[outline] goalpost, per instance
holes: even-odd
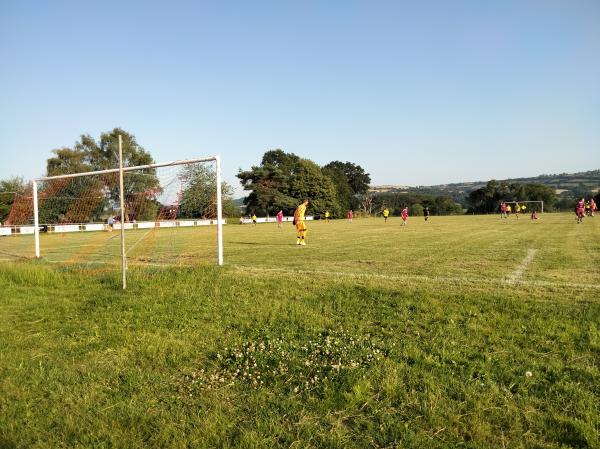
[[[540,213],[544,213],[544,201],[540,200],[534,200],[528,201],[530,200],[526,201],[500,201],[500,204],[504,203],[513,205],[520,204],[520,205],[525,204],[531,204],[531,203],[540,205]]]
[[[69,237],[62,240],[53,240],[52,250],[71,261],[96,257],[92,263],[112,263],[121,258],[122,284],[126,288],[127,257],[141,263],[153,263],[153,254],[162,263],[168,255],[175,259],[183,257],[193,260],[210,251],[210,242],[200,241],[202,236],[193,231],[196,226],[217,225],[217,264],[223,266],[223,224],[220,156],[216,156],[127,167],[122,167],[122,143],[119,135],[119,168],[36,178],[32,183],[31,197],[33,210],[35,257],[40,258],[40,231]],[[120,231],[120,251],[117,257],[117,241],[111,233],[112,229]],[[132,231],[131,244],[126,245],[125,230]],[[187,240],[175,237],[175,232],[185,233]]]

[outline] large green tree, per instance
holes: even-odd
[[[331,179],[334,185],[336,193],[336,199],[339,206],[342,211],[346,211],[350,209],[357,209],[359,206],[359,201],[354,191],[350,185],[349,179],[342,169],[338,167],[329,165],[322,168],[322,172]]]
[[[315,214],[321,214],[327,209],[336,216],[340,216],[342,212],[340,207],[336,200],[336,192],[335,187],[331,179],[323,174],[320,167],[315,163],[307,159],[301,159],[291,180],[291,194],[299,200],[304,198],[308,198],[310,202],[309,209]]]
[[[107,174],[74,178],[70,180],[56,180],[44,182],[40,187],[40,221],[45,222],[70,222],[101,221],[108,212],[117,208],[119,200],[118,174]],[[153,164],[153,159],[147,151],[137,143],[135,136],[120,128],[115,128],[111,131],[102,133],[98,141],[89,135],[82,135],[72,148],[65,147],[53,150],[54,156],[47,160],[47,176],[111,169],[118,167],[118,135],[122,136],[123,165],[126,167]],[[154,169],[126,173],[124,179],[125,200],[129,218],[143,219],[152,216],[156,209],[156,195],[160,193],[160,182]]]
[[[249,170],[240,170],[237,176],[245,190],[250,191],[249,195],[244,201],[248,210],[260,214],[276,214],[278,210],[283,210],[285,214],[292,214],[295,208],[305,196],[311,201],[309,208],[310,213],[321,213],[325,210],[329,210],[335,214],[341,213],[341,208],[337,201],[336,188],[331,178],[324,173],[318,165],[307,159],[303,159],[294,154],[277,149],[265,153],[259,166],[254,166]]]
[[[365,172],[365,171],[360,165],[349,162],[333,161],[322,167],[327,173],[335,172],[344,174],[347,180],[348,185],[354,194],[365,194],[369,189],[371,180],[370,178],[370,174]]]

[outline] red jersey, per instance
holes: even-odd
[[[408,216],[408,209],[406,208],[405,207],[402,211],[401,215],[403,220],[406,220]]]
[[[350,219],[354,218],[353,217],[353,213],[352,211],[348,211],[347,217]]]

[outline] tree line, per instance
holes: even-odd
[[[361,166],[352,162],[333,161],[323,166],[295,154],[276,149],[265,152],[259,165],[238,172],[237,177],[248,194],[243,201],[248,212],[260,215],[274,215],[280,210],[290,216],[303,198],[310,198],[309,212],[318,216],[328,210],[335,217],[345,216],[348,210],[360,211],[366,215],[377,214],[387,207],[394,216],[408,205],[411,215],[422,215],[424,207],[434,215],[448,215],[465,213],[497,213],[500,201],[544,201],[544,210],[571,210],[573,199],[557,196],[553,188],[542,184],[498,181],[492,180],[484,187],[473,191],[466,196],[436,195],[424,188],[421,192],[370,192],[370,174]],[[118,167],[117,148],[118,135],[122,136],[124,166],[148,165],[155,162],[151,154],[139,145],[134,135],[119,128],[100,134],[98,141],[86,133],[71,147],[63,147],[53,150],[46,163],[46,176],[101,170]],[[110,210],[118,210],[118,184],[108,177],[82,177],[77,182],[65,183],[40,210],[40,222],[70,222],[103,221]],[[177,202],[177,218],[197,218],[215,216],[216,173],[202,164],[184,167],[180,175],[181,189]],[[125,176],[126,207],[131,215],[125,218],[141,220],[153,219],[161,214],[161,209],[170,206],[160,203],[161,182],[155,169],[149,169],[139,173],[130,173]],[[31,195],[31,185],[19,177],[0,180],[0,221],[5,222],[16,200]],[[240,213],[232,198],[233,188],[223,182],[223,212],[225,217],[232,217]],[[73,198],[103,198],[88,204],[77,217],[69,210],[73,208]],[[600,191],[595,199],[600,204]],[[585,198],[591,197],[591,193],[586,191]]]
[[[428,207],[431,213],[441,215],[463,213],[463,208],[450,197],[420,194],[388,192],[384,193],[374,193],[369,191],[371,178],[364,168],[353,162],[332,161],[321,167],[311,160],[278,149],[265,152],[260,164],[239,172],[237,176],[245,190],[250,192],[244,201],[247,211],[259,215],[275,215],[280,209],[286,214],[292,214],[302,198],[310,199],[309,212],[320,217],[327,210],[335,217],[344,217],[349,209],[368,215],[376,214],[387,207],[392,215],[401,213],[402,209],[407,206],[411,209],[413,215],[421,215],[424,208]]]
[[[468,195],[469,213],[493,213],[498,212],[501,201],[544,201],[544,211],[552,211],[557,200],[557,196],[553,188],[542,184],[524,183],[509,183],[502,181],[491,180],[483,187],[473,191]]]

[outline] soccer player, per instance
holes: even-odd
[[[352,223],[353,219],[353,211],[351,210],[349,210],[347,214],[347,217],[350,223]]]
[[[594,198],[590,199],[590,216],[593,217],[594,217],[594,214],[597,209],[597,206],[594,199],[592,199]]]
[[[309,203],[308,199],[305,198],[301,204],[297,207],[294,213],[294,223],[296,227],[297,233],[297,245],[306,246],[306,236],[307,228],[305,222],[305,215],[307,207]]]
[[[330,218],[330,214],[329,210],[326,210],[325,213],[325,222],[328,223],[329,223]]]
[[[283,213],[281,209],[277,214],[276,219],[278,228],[280,228],[282,227],[283,219]]]
[[[257,224],[257,216],[253,213],[252,217],[250,218],[252,218],[252,222],[255,227]]]
[[[506,208],[506,217],[507,219],[510,215],[512,211],[512,208],[509,203],[508,205],[507,203]]]
[[[583,197],[581,197],[578,202],[575,209],[578,224],[582,222],[584,217],[585,203],[585,201]]]
[[[382,212],[384,218],[384,222],[387,222],[387,220],[389,216],[390,212],[388,208],[386,207],[385,207]]]
[[[531,216],[531,220],[534,221],[532,220],[536,220],[538,219],[537,212],[534,210],[533,209]]]
[[[402,222],[401,226],[406,226],[408,217],[408,207],[406,207],[401,211]]]
[[[501,202],[500,206],[501,218],[507,218],[507,206],[505,202]]]
[[[519,218],[519,214],[521,211],[521,207],[518,202],[517,204],[516,202],[515,207],[515,215],[518,220]]]
[[[424,212],[423,210],[424,214],[424,218],[427,222],[430,215],[430,211],[428,207],[425,207]]]
[[[114,220],[115,221],[113,216],[110,216],[107,221],[107,229],[109,232],[113,231],[114,224]]]

